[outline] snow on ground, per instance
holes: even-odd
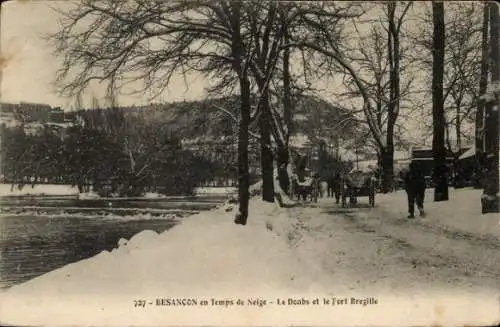
[[[93,200],[100,199],[101,197],[98,193],[91,191],[89,192],[79,193],[78,195],[78,199],[83,200]]]
[[[429,219],[424,219],[420,222],[436,227],[441,227],[484,236],[491,236],[500,238],[500,216],[496,213],[481,214],[481,200],[482,190],[478,190],[469,188],[457,189],[449,188],[449,201],[433,202],[434,189],[426,189],[424,208]],[[378,205],[400,217],[406,217],[408,213],[406,195],[405,191],[400,191],[390,194],[382,194],[378,195],[376,200]]]
[[[476,298],[459,294],[433,294],[426,297],[397,297],[390,294],[358,293],[342,284],[342,274],[327,277],[313,262],[317,248],[304,245],[299,256],[292,249],[301,244],[293,226],[297,221],[293,209],[280,208],[276,205],[253,198],[250,204],[250,216],[247,226],[236,225],[233,221],[236,208],[227,203],[214,210],[194,215],[186,219],[177,227],[160,234],[146,230],[127,240],[122,239],[116,249],[110,252],[104,251],[95,257],[65,266],[0,294],[0,322],[28,325],[104,325],[108,326],[127,325],[288,325],[292,324],[323,325],[341,324],[345,326],[362,324],[395,325],[439,324],[444,325],[491,323],[492,312],[498,312],[498,302],[482,301],[479,311]],[[198,301],[197,306],[168,306],[156,305],[157,299],[192,298]],[[352,304],[352,295],[362,299],[374,297],[378,304]],[[389,196],[378,196],[381,207],[391,201]],[[146,307],[134,307],[135,300],[146,300]],[[209,301],[208,307],[198,305],[203,298]],[[310,207],[311,220],[319,212]],[[223,300],[222,305],[212,305],[212,300]],[[245,305],[236,305],[237,298],[243,300]],[[254,300],[261,305],[250,305],[248,299]],[[284,300],[286,305],[277,304],[277,298]],[[404,211],[400,203],[393,207]],[[288,302],[290,298],[296,299],[295,305]],[[430,203],[427,210],[434,210]]]
[[[152,199],[159,198],[166,198],[166,196],[165,195],[153,192],[147,192],[144,194],[144,198]]]
[[[0,196],[30,196],[66,196],[77,195],[78,191],[77,187],[73,187],[69,185],[38,184],[33,187],[29,185],[24,186],[20,191],[16,185],[11,191],[12,185],[10,184],[0,184]]]
[[[0,316],[4,322],[15,321],[35,325],[43,321],[53,321],[55,312],[68,312],[58,323],[70,323],[75,318],[68,314],[74,312],[76,303],[87,320],[77,322],[82,324],[102,322],[118,304],[120,310],[132,308],[134,299],[158,297],[233,298],[239,297],[286,294],[299,290],[306,295],[314,285],[301,277],[306,275],[303,269],[289,253],[286,246],[271,229],[270,218],[274,221],[285,219],[277,205],[253,201],[251,209],[254,214],[246,227],[233,224],[233,212],[226,212],[227,205],[211,212],[192,216],[182,223],[182,228],[176,228],[161,234],[150,231],[144,231],[136,235],[128,242],[110,253],[105,251],[95,257],[72,264],[16,287],[2,296]],[[41,305],[32,306],[34,299],[42,300]],[[127,318],[120,323],[130,323]],[[101,307],[107,308],[105,312],[101,311]]]
[[[206,194],[230,194],[238,192],[236,187],[199,187],[195,189],[195,194],[199,195]]]
[[[33,187],[29,185],[24,186],[20,191],[16,185],[13,189],[11,184],[0,184],[0,196],[73,196],[77,195],[81,199],[99,199],[100,197],[97,193],[93,192],[79,193],[77,186],[50,184],[38,184]],[[195,189],[195,194],[199,195],[212,194],[232,194],[237,192],[237,188],[233,187],[200,187]],[[167,198],[164,195],[152,192],[148,192],[141,197],[150,199],[157,198]]]

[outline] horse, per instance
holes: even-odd
[[[319,183],[318,176],[314,176],[312,177],[306,177],[303,182],[300,182],[298,178],[293,178],[295,193],[300,201],[301,198],[304,202],[310,198],[310,200],[316,202],[318,201],[319,187]]]
[[[328,183],[325,181],[321,181],[319,184],[319,189],[320,197],[323,198],[327,195],[328,187]]]

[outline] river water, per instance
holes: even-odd
[[[155,199],[115,199],[81,200],[71,197],[0,197],[0,290],[4,290],[14,285],[19,284],[68,264],[94,256],[104,250],[111,250],[116,247],[120,238],[129,239],[138,232],[145,230],[152,230],[160,233],[182,222],[182,218],[197,212],[211,209],[228,197],[221,194],[197,197],[174,197]]]

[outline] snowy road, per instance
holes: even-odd
[[[362,198],[357,208],[343,209],[326,198],[315,204],[305,204],[286,209],[257,199],[250,200],[250,218],[246,227],[234,224],[234,204],[227,203],[215,210],[204,212],[186,219],[177,227],[160,234],[147,230],[135,235],[115,249],[58,269],[10,289],[0,295],[0,317],[7,323],[18,325],[46,325],[57,314],[60,326],[74,324],[75,309],[78,313],[79,325],[95,325],[103,321],[110,325],[173,325],[181,321],[187,325],[209,324],[214,325],[331,325],[337,321],[346,326],[373,325],[496,325],[499,320],[500,232],[498,215],[480,215],[477,207],[479,194],[475,190],[454,191],[446,203],[426,203],[428,215],[424,220],[406,220],[404,193],[396,193],[377,196],[376,208],[370,208]],[[221,299],[249,298],[270,301],[268,306],[200,307],[170,307],[153,305],[158,298],[213,298]],[[278,304],[277,299],[327,299],[332,302],[306,306]],[[150,300],[152,304],[146,308],[131,311],[133,300]],[[359,301],[368,299],[378,302],[366,306]]]
[[[289,238],[298,256],[303,260],[307,260],[309,265],[331,277],[331,293],[346,287],[353,292],[384,294],[388,292],[398,294],[421,294],[449,292],[470,292],[476,294],[483,292],[500,294],[500,240],[494,235],[483,235],[432,223],[440,212],[431,212],[427,217],[408,220],[403,212],[397,210],[386,201],[371,209],[361,200],[355,208],[342,208],[330,199],[321,199],[319,203],[290,209],[289,215],[296,218],[295,231]],[[469,219],[482,219],[480,215]],[[396,201],[404,203],[404,199]]]

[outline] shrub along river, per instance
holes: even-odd
[[[94,256],[102,251],[115,249],[120,238],[129,239],[138,232],[145,230],[152,230],[159,233],[174,227],[184,217],[197,212],[210,209],[227,199],[227,195],[216,195],[215,194],[192,197],[173,197],[149,199],[139,198],[87,200],[80,200],[73,196],[11,197],[0,197],[0,290],[4,290],[14,285],[21,283],[68,264]]]

